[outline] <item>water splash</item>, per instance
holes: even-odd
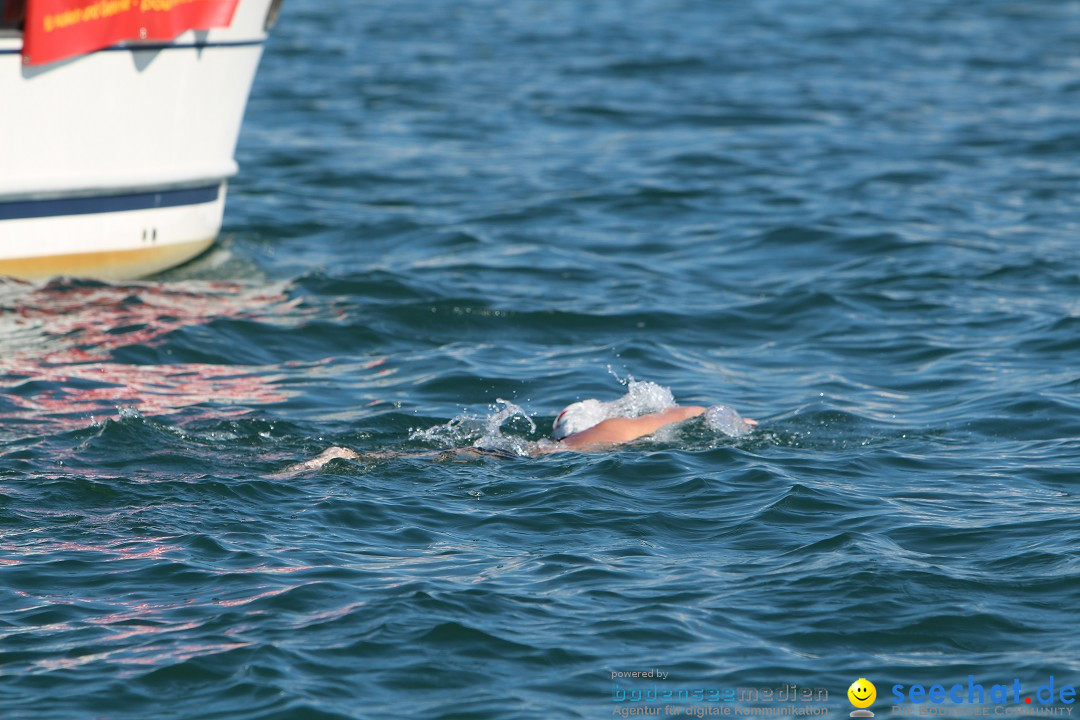
[[[660,412],[677,404],[670,389],[649,381],[637,381],[631,375],[626,382],[627,393],[622,397],[607,404],[610,413],[608,417],[636,417],[641,415]]]
[[[142,415],[135,406],[127,405],[118,405],[116,407],[118,415],[121,420],[137,420],[142,419]]]
[[[731,437],[741,437],[750,433],[754,428],[734,409],[725,405],[715,405],[708,408],[704,414],[705,426],[711,430],[720,432]]]
[[[431,443],[447,448],[460,447],[468,443],[474,438],[482,434],[486,424],[485,419],[471,413],[463,412],[445,423],[425,429],[417,429],[410,432],[409,440]]]
[[[470,446],[481,449],[507,452],[521,456],[529,456],[533,445],[523,437],[503,432],[502,428],[505,423],[516,417],[522,417],[527,422],[530,433],[535,433],[537,429],[535,423],[526,411],[515,403],[497,398],[496,404],[490,407],[491,413],[485,416],[464,412],[456,416],[444,424],[421,430],[415,430],[410,433],[410,440],[432,443],[448,448]]]
[[[488,450],[508,451],[521,456],[529,456],[530,444],[521,437],[503,434],[501,428],[504,423],[514,417],[523,416],[530,426],[530,432],[535,433],[537,428],[534,421],[519,405],[498,398],[496,402],[504,407],[488,417],[485,426],[484,434],[473,443],[473,447]]]
[[[606,367],[607,371],[620,385],[627,386],[630,382],[634,380],[632,374],[629,374],[623,379],[609,363]]]

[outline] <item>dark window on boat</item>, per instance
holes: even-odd
[[[12,28],[21,29],[25,20],[26,0],[0,0],[0,28]]]

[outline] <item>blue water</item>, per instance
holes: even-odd
[[[0,283],[0,714],[4,719],[611,718],[620,690],[759,687],[825,688],[832,720],[852,710],[845,691],[860,676],[877,684],[877,715],[889,715],[891,685],[966,683],[1080,684],[1080,419],[1079,210],[1080,4],[1058,0],[997,1],[458,0],[454,2],[287,0],[252,91],[221,243],[195,263],[140,283]],[[508,418],[495,438],[515,446],[538,442],[568,402],[622,397],[630,377],[669,389],[680,403],[726,403],[761,422],[754,434],[734,440],[694,422],[610,453],[565,453],[529,458],[412,455],[478,442],[506,400],[531,415]],[[334,444],[364,454],[298,476],[277,474]],[[611,677],[656,668],[665,681]]]

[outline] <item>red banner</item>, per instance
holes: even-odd
[[[126,40],[171,40],[187,30],[205,30],[214,27],[227,27],[230,23],[239,0],[29,0],[26,17],[23,57],[27,64],[39,65],[100,49]]]

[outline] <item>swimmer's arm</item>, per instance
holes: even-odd
[[[616,444],[628,442],[653,433],[665,426],[699,416],[705,412],[706,408],[699,406],[676,406],[661,412],[641,416],[634,418],[614,418],[606,420],[588,429],[562,439],[563,446],[573,449],[579,449],[587,446]]]
[[[310,460],[294,464],[274,474],[274,476],[291,476],[303,472],[319,470],[333,459],[358,460],[377,460],[397,458],[420,458],[453,459],[453,455],[468,455],[479,456],[481,452],[471,448],[460,448],[452,450],[436,450],[416,452],[399,452],[394,450],[367,452],[360,454],[350,449],[337,446],[332,446]]]

